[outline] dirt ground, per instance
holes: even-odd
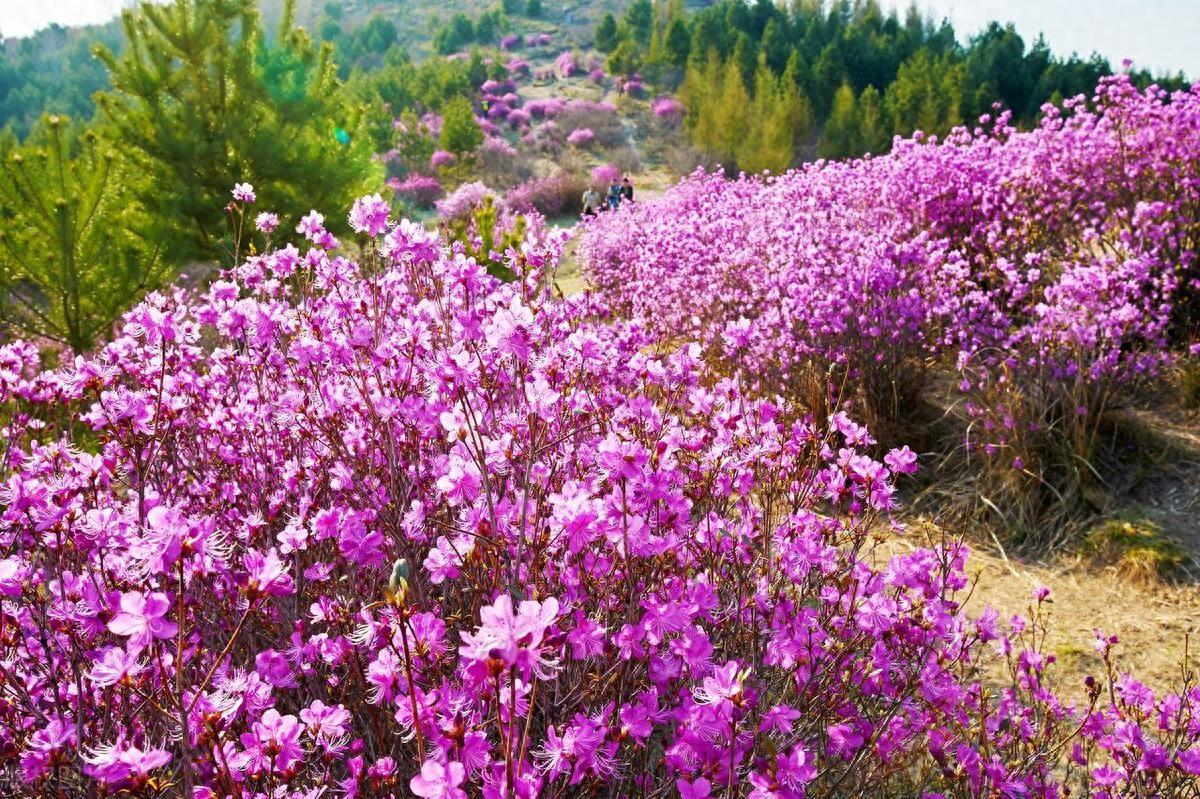
[[[1178,682],[1186,643],[1193,669],[1200,663],[1200,586],[1193,584],[1137,583],[1109,568],[1099,568],[1077,557],[1038,563],[1021,562],[997,551],[973,543],[967,574],[979,577],[966,609],[972,615],[978,615],[986,605],[995,608],[1003,619],[1028,611],[1034,590],[1042,586],[1050,588],[1048,650],[1059,660],[1053,672],[1066,695],[1082,695],[1082,679],[1090,673],[1099,675],[1102,665],[1093,647],[1095,629],[1120,638],[1113,657],[1120,671],[1130,671],[1154,688],[1167,688]],[[915,525],[910,525],[908,533],[888,539],[885,549],[903,550],[935,543]]]

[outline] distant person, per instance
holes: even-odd
[[[593,187],[589,187],[583,194],[581,199],[583,212],[584,216],[595,217],[602,206],[601,196]]]
[[[625,201],[632,202],[633,200],[633,187],[628,176],[624,176],[620,190],[620,195]]]
[[[622,196],[622,185],[615,180],[610,186],[608,192],[608,205],[611,210],[618,210]]]

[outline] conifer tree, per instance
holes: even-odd
[[[144,2],[137,10],[124,12],[123,23],[128,45],[120,57],[101,47],[98,54],[110,70],[113,90],[98,96],[108,135],[128,151],[145,177],[143,200],[167,229],[173,260],[214,256],[216,243],[227,228],[223,208],[229,201],[229,187],[236,181],[252,181],[259,189],[259,204],[295,219],[311,208],[343,207],[381,179],[371,160],[372,142],[356,126],[362,111],[343,104],[328,44],[316,49],[305,33],[292,27],[293,1],[286,2],[279,33],[270,44],[264,38],[254,0],[176,0],[166,6]],[[335,232],[341,220],[330,220]]]
[[[764,171],[779,172],[786,169],[792,159],[792,141],[785,116],[781,114],[782,104],[777,80],[765,62],[760,64],[755,74],[754,91],[746,126],[736,148],[738,167],[746,172],[759,173]]]
[[[0,229],[0,296],[4,297],[3,320],[13,333],[62,345],[77,353],[87,351],[107,334],[121,314],[148,289],[156,288],[167,275],[157,242],[146,235],[146,214],[131,190],[138,179],[115,151],[90,130],[78,135],[67,120],[50,115],[37,126],[25,143],[7,153],[0,171],[0,211],[6,222]]]
[[[669,22],[664,40],[664,48],[666,57],[672,65],[682,68],[687,63],[691,42],[691,38],[686,24],[682,18],[676,17]]]
[[[611,13],[606,13],[597,26],[594,37],[594,43],[597,50],[607,53],[615,49],[619,41],[619,34],[616,20]]]
[[[881,154],[889,151],[891,140],[880,94],[874,86],[868,86],[858,98],[858,112],[859,142],[863,151],[872,154]]]
[[[831,113],[826,125],[821,151],[822,158],[842,158],[859,154],[858,133],[858,123],[854,91],[848,83],[843,83],[834,96]]]
[[[622,21],[630,37],[638,44],[645,46],[649,44],[653,32],[654,10],[650,0],[634,0],[627,9]]]
[[[727,169],[733,169],[737,161],[737,156],[748,130],[750,100],[742,74],[742,69],[735,59],[731,58],[725,65],[720,85],[720,93],[717,97],[711,114],[715,135],[716,148],[711,152]]]
[[[935,59],[927,51],[921,50],[899,67],[896,79],[887,89],[886,105],[891,114],[892,132],[909,136],[915,129],[929,133],[943,133],[962,122],[961,111],[965,73],[963,65],[947,53]]]
[[[705,61],[698,67],[694,60],[688,66],[680,94],[688,111],[687,124],[693,145],[703,153],[711,155],[716,153],[720,146],[720,134],[715,117],[715,110],[720,97],[719,92],[722,74],[722,65],[716,50],[710,50]]]
[[[470,101],[464,96],[459,95],[450,100],[443,109],[443,118],[439,141],[441,148],[461,157],[474,152],[483,143],[484,135],[477,121]]]

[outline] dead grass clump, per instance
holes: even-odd
[[[1186,565],[1187,555],[1179,544],[1164,534],[1160,526],[1149,519],[1133,517],[1118,517],[1105,520],[1093,526],[1084,536],[1081,547],[1082,553],[1098,564],[1112,567],[1122,576],[1130,580],[1151,583],[1178,577]]]
[[[1180,401],[1183,408],[1190,411],[1200,410],[1200,360],[1194,359],[1188,359],[1181,362],[1177,369],[1176,378],[1180,396]]]

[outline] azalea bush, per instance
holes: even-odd
[[[566,139],[567,143],[580,148],[586,148],[595,138],[595,133],[589,128],[577,128],[567,135]]]
[[[443,189],[437,178],[412,172],[404,178],[393,178],[388,181],[388,185],[397,195],[410,201],[420,207],[430,207],[442,195]]]
[[[890,555],[878,548],[897,505],[896,482],[916,470],[916,456],[904,447],[873,458],[871,432],[840,411],[821,420],[786,398],[754,391],[746,373],[714,373],[697,343],[666,347],[641,322],[612,320],[594,298],[553,299],[548,288],[565,239],[535,222],[505,248],[501,281],[456,243],[402,220],[377,195],[360,199],[348,216],[362,253],[352,260],[315,210],[299,222],[300,243],[281,243],[267,218],[249,251],[203,293],[155,293],[129,313],[117,340],[68,366],[44,372],[31,345],[0,347],[0,418],[6,433],[0,492],[0,780],[26,794],[436,798],[635,795],[786,797],[886,795],[930,797],[1188,795],[1200,770],[1200,691],[1186,677],[1178,692],[1160,694],[1114,669],[1110,638],[1097,638],[1106,668],[1070,702],[1054,692],[1042,590],[1024,615],[964,614],[966,547],[956,540]],[[247,215],[254,191],[239,185],[233,219]]]
[[[561,170],[550,175],[533,177],[509,190],[505,199],[508,206],[519,212],[534,212],[547,216],[556,216],[565,213],[579,212],[582,193],[587,189],[586,178]]]
[[[896,143],[888,156],[841,162],[817,162],[779,176],[726,178],[699,172],[659,199],[589,223],[580,249],[590,280],[616,312],[637,319],[661,341],[682,336],[703,342],[710,356],[748,369],[764,387],[801,399],[818,414],[852,398],[875,434],[888,442],[917,441],[931,367],[948,373],[960,393],[950,403],[967,428],[957,457],[984,479],[969,496],[992,508],[1005,507],[1005,521],[1029,536],[1059,528],[1042,511],[1072,507],[1093,479],[1104,414],[1141,382],[1158,375],[1176,347],[1194,338],[1200,215],[1200,88],[1169,95],[1155,87],[1139,92],[1124,75],[1104,80],[1094,95],[1047,108],[1038,128],[1020,133],[1005,114],[981,119],[978,128],[956,130],[944,141],[920,135]]]

